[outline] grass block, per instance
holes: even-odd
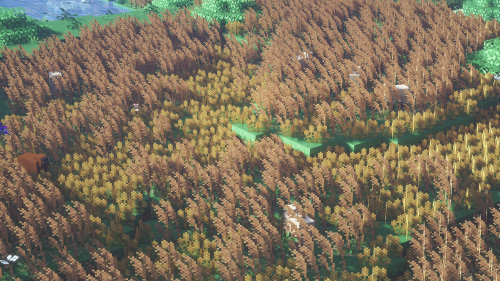
[[[160,191],[156,192],[157,190],[156,186],[152,186],[154,187],[152,189],[151,187],[150,196],[148,196],[146,191],[144,194],[143,200],[149,203],[155,204],[159,204],[159,201],[162,199],[160,195]]]
[[[440,132],[445,132],[449,130],[454,125],[457,129],[460,125],[467,126],[475,122],[475,116],[457,116],[456,119],[451,119],[444,121],[444,124],[434,126],[434,128],[430,130],[426,130],[420,133],[404,133],[402,138],[392,138],[388,137],[386,141],[396,144],[409,146],[410,145],[415,145],[421,142],[422,140],[427,139],[428,135],[431,134],[435,135]],[[478,107],[482,109],[486,109],[497,104],[498,100],[497,98],[487,101],[482,101],[478,102]]]
[[[461,210],[456,210],[453,212],[455,216],[456,220],[456,225],[461,224],[467,221],[474,221],[473,219],[477,212],[476,209],[466,210],[468,209],[459,209]],[[494,204],[496,204],[500,202],[500,190],[490,190],[489,192],[493,193],[492,194],[492,200]]]
[[[410,241],[412,238],[411,234],[406,237],[406,235],[394,235],[390,222],[387,223],[383,222],[379,222],[380,226],[376,231],[376,236],[381,235],[385,237],[390,234],[399,237],[400,241],[400,245],[402,245],[405,252],[410,246]],[[455,221],[457,225],[459,225],[467,221],[473,221],[474,216],[479,212],[474,209],[466,210],[468,209],[461,209],[459,210],[454,210],[453,213],[455,217]],[[500,190],[490,190],[492,194],[493,203],[496,204],[500,202]],[[428,198],[431,200],[431,197]]]
[[[92,260],[92,258],[90,254],[87,250],[88,249],[84,249],[78,256],[78,258],[76,258],[77,261],[83,264],[87,262]]]
[[[390,221],[386,222],[382,222],[378,221],[379,225],[380,226],[376,229],[376,233],[375,237],[379,236],[380,235],[384,237],[384,238],[390,235],[398,237],[400,245],[404,245],[402,244],[409,242],[412,238],[411,234],[407,236],[405,235],[396,235],[392,229],[392,226]]]
[[[407,266],[406,259],[399,257],[389,257],[391,261],[391,263],[388,267],[387,269],[387,273],[386,277],[394,277],[399,276],[407,270]]]
[[[452,120],[448,120],[444,121],[444,124],[434,126],[434,128],[430,130],[426,130],[420,133],[404,133],[402,138],[394,137],[396,138],[387,137],[387,142],[396,144],[397,145],[406,145],[404,146],[416,145],[420,143],[425,139],[427,139],[429,134],[435,135],[440,132],[445,132],[449,130],[453,126],[457,128],[461,125],[463,126],[467,126],[475,121],[475,116],[459,116]]]
[[[378,137],[359,139],[347,138],[343,136],[335,136],[335,138],[339,140],[344,148],[345,148],[349,151],[355,153],[359,153],[362,149],[366,149],[367,151],[372,147],[378,146],[387,141],[382,137]]]
[[[144,223],[149,225],[151,230],[155,235],[154,240],[159,241],[161,241],[163,238],[161,233],[157,231],[157,227],[158,223],[161,227],[164,224],[160,224],[158,220],[152,219],[154,220],[149,220],[145,222]]]
[[[341,135],[336,135],[325,143],[308,143],[304,137],[289,137],[278,134],[279,130],[275,127],[271,127],[267,133],[261,132],[250,132],[246,124],[232,124],[232,131],[244,140],[251,141],[255,141],[263,137],[274,133],[280,137],[284,143],[292,146],[292,148],[303,152],[307,156],[312,157],[316,156],[319,152],[324,151],[328,146],[333,147],[337,145],[343,147],[350,152],[358,153],[363,149],[367,149],[378,146],[384,143],[390,144],[391,143],[408,146],[417,144],[428,137],[429,133],[434,135],[440,132],[446,132],[453,126],[457,127],[461,125],[466,126],[475,121],[475,116],[459,116],[454,119],[445,121],[443,125],[436,125],[433,129],[418,133],[404,133],[402,138],[381,137],[377,137],[360,139],[347,138]],[[489,101],[484,101],[478,102],[478,107],[485,109],[496,104],[498,99],[495,98]],[[379,126],[384,124],[385,120],[376,120]]]
[[[291,145],[293,149],[303,152],[306,156],[310,157],[314,157],[320,152],[326,149],[327,145],[333,147],[337,145],[343,145],[336,139],[330,139],[325,143],[310,143],[303,137],[288,137],[278,133],[278,129],[271,127],[267,133],[261,132],[250,132],[246,124],[232,124],[232,131],[234,132],[244,140],[251,141],[255,141],[269,135],[274,134],[278,135],[285,144]]]
[[[134,234],[134,229],[128,226],[124,226],[123,229],[124,233],[130,236],[132,236],[133,232]]]
[[[284,144],[291,145],[293,149],[303,152],[305,156],[312,157],[317,156],[318,153],[325,150],[327,146],[333,147],[337,145],[339,146],[343,144],[337,138],[333,139],[329,139],[326,143],[312,143],[308,142],[304,137],[290,137],[279,135],[280,139],[282,140]]]
[[[272,133],[273,133],[277,134],[277,130],[275,128],[271,127],[267,133],[261,132],[251,132],[246,124],[232,124],[232,131],[234,132],[240,137],[244,140],[251,141],[255,141],[264,137],[264,136],[268,136]]]
[[[83,249],[76,260],[82,264],[87,263],[85,262],[93,261],[93,260],[90,254],[87,250],[88,249]],[[124,257],[124,247],[122,246],[113,246],[108,250],[107,246],[106,249],[107,250],[115,256],[118,256],[120,259]]]
[[[406,261],[404,258],[396,257],[389,257],[391,262],[387,269],[387,277],[393,277],[398,275],[396,274],[403,272],[406,267]],[[364,266],[361,264],[356,255],[348,255],[344,254],[344,258],[346,261],[346,270],[351,273],[360,273],[363,267],[369,267],[368,265]],[[333,260],[336,269],[342,269],[342,255],[334,255]]]
[[[478,107],[483,109],[487,109],[491,106],[496,106],[497,103],[499,99],[497,98],[493,98],[492,100],[486,101],[482,101],[478,102]]]
[[[109,251],[111,253],[115,256],[121,259],[124,257],[124,247],[122,246],[112,246]]]
[[[137,223],[143,218],[143,213],[138,213],[134,212],[131,214],[135,216],[135,218],[134,222]]]

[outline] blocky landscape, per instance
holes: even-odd
[[[174,1],[119,1],[136,8],[143,19],[109,14],[107,26],[87,17],[61,20],[33,30],[44,39],[27,41],[22,31],[8,38],[22,40],[0,48],[0,95],[8,106],[0,120],[0,280],[258,280],[497,280],[500,276],[500,92],[498,61],[500,26],[493,11],[488,19],[454,11],[445,2],[340,0]],[[462,4],[465,12],[483,5],[479,2]],[[18,21],[13,15],[0,19],[0,25]]]

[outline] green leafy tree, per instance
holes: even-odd
[[[255,4],[255,1],[251,0],[207,0],[202,2],[200,6],[196,6],[191,13],[192,16],[199,16],[205,19],[210,22],[214,20],[218,22],[221,27],[224,27],[228,22],[233,21],[240,21],[244,20],[244,15],[245,9]]]
[[[481,16],[485,21],[489,21],[493,19],[493,18],[500,19],[500,0],[468,0],[463,3],[463,13],[466,15],[475,14],[473,15]]]
[[[479,71],[484,74],[491,73],[496,75],[500,75],[500,38],[496,38],[485,41],[483,50],[478,51],[474,53],[468,55],[466,59],[466,64],[471,64]]]
[[[193,4],[193,0],[153,0],[150,5],[149,4],[146,8],[147,10],[151,10],[157,12],[163,11],[167,10],[171,12],[175,12],[179,9],[185,7],[190,6]]]

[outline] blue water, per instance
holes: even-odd
[[[106,15],[109,9],[114,14],[133,11],[132,10],[121,6],[115,5],[114,1],[96,0],[64,0],[66,1],[58,0],[0,0],[0,7],[10,9],[16,7],[24,8],[27,16],[41,20],[45,17],[49,21],[59,20],[57,17],[62,15],[61,7],[67,12],[71,14],[76,14],[79,16],[84,16],[88,15],[97,16]]]

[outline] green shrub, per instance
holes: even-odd
[[[457,10],[462,9],[464,0],[446,0],[447,6],[452,10]]]
[[[192,5],[193,1],[191,0],[154,0],[150,3],[158,10],[155,11],[163,11],[168,10],[172,12],[184,7]]]
[[[449,8],[452,10],[457,10],[462,9],[462,7],[464,0],[444,0]],[[427,2],[428,3],[432,2],[434,5],[438,5],[443,1],[441,0],[416,0],[419,4],[423,2]],[[397,2],[397,0],[393,0],[396,2]]]
[[[499,37],[484,42],[484,49],[474,53],[468,55],[466,60],[466,64],[473,64],[474,67],[483,74],[490,73],[497,75],[500,75],[500,37]]]
[[[199,16],[209,21],[216,20],[222,28],[229,22],[232,21],[243,21],[245,9],[251,6],[255,3],[253,0],[207,0],[202,2],[200,6],[195,7],[191,14],[193,16]]]
[[[463,3],[463,7],[462,7],[464,15],[469,15],[473,14],[477,16],[481,16],[485,21],[489,21],[493,19],[493,18],[500,19],[500,0],[468,0]]]
[[[43,23],[47,21],[43,19],[43,21],[27,16],[24,8],[19,8],[5,9],[0,7],[0,46],[12,44],[21,44],[26,42],[37,43],[40,37],[44,37],[49,34],[50,30],[46,24]]]

